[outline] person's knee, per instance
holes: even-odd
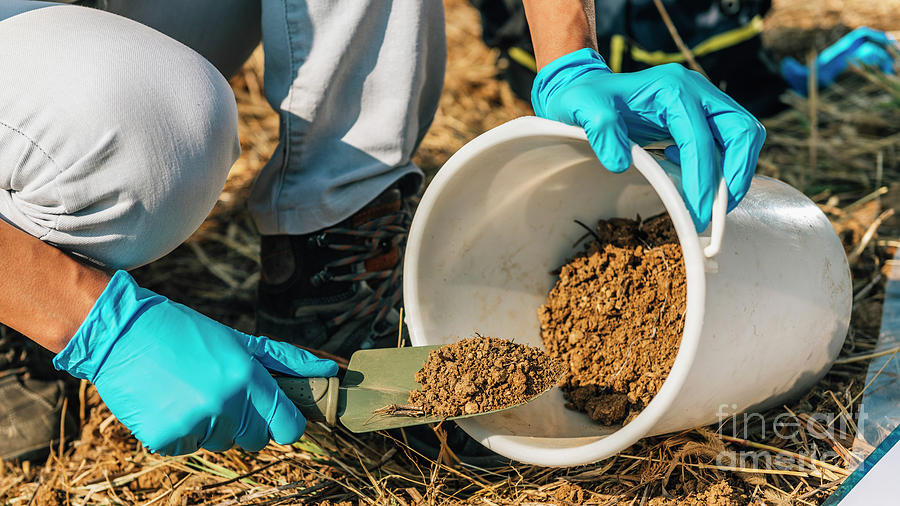
[[[111,14],[75,7],[57,6],[26,13],[4,21],[0,39],[16,41],[22,51],[0,51],[10,69],[17,65],[5,57],[19,58],[35,79],[0,77],[0,113],[0,121],[26,138],[46,160],[19,158],[5,190],[16,194],[23,215],[47,229],[43,239],[110,267],[128,268],[152,261],[173,249],[197,228],[215,203],[229,170],[239,152],[236,105],[228,84],[214,67],[191,49],[145,26]],[[0,159],[7,159],[0,146]]]
[[[147,53],[147,59],[157,58],[155,64],[139,70],[140,76],[122,76],[115,85],[107,88],[107,95],[116,96],[106,107],[107,114],[126,110],[130,117],[119,128],[123,135],[119,162],[112,165],[127,176],[120,181],[119,192],[133,202],[131,211],[144,237],[137,237],[130,250],[142,254],[131,263],[146,263],[172,250],[198,228],[218,200],[229,170],[240,153],[237,131],[237,111],[233,93],[222,75],[207,61],[194,51],[166,38],[158,48]]]

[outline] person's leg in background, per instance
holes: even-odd
[[[387,344],[378,341],[386,336],[395,347],[401,300],[402,253],[410,221],[409,198],[416,193],[423,175],[410,158],[431,123],[442,88],[446,50],[442,2],[394,2],[390,0],[262,0],[262,34],[266,60],[265,91],[270,104],[281,114],[280,145],[259,176],[251,195],[250,208],[262,238],[261,253],[262,269],[257,316],[258,333],[344,356],[359,348]]]
[[[110,269],[129,269],[149,262],[171,251],[201,224],[218,198],[228,171],[239,153],[234,95],[224,78],[208,61],[182,44],[134,21],[89,8],[32,1],[6,0],[0,6],[0,219],[62,250]],[[38,366],[31,343],[5,329],[0,334],[0,459],[20,458],[44,452],[59,433],[63,386]]]

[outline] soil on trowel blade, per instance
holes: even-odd
[[[543,343],[548,353],[569,368],[560,385],[570,408],[582,411],[597,422],[606,425],[626,423],[648,404],[665,380],[677,353],[684,325],[686,282],[682,254],[672,223],[667,215],[660,215],[644,221],[618,218],[600,221],[597,227],[595,240],[587,244],[584,251],[561,267],[558,280],[539,312]]]
[[[431,351],[423,367],[415,376],[415,380],[422,385],[421,390],[411,391],[408,404],[421,408],[426,414],[449,417],[479,413],[510,407],[527,401],[551,387],[562,375],[562,366],[541,349],[512,342],[504,339],[478,336],[461,340]]]

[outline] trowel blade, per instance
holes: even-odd
[[[425,416],[408,416],[397,414],[376,414],[380,409],[393,405],[403,406],[407,404],[410,392],[421,388],[413,377],[423,367],[430,351],[441,346],[430,346],[361,350],[354,353],[349,363],[347,372],[341,383],[338,407],[339,421],[352,432],[369,432],[471,417],[503,411],[512,407],[486,412],[453,417]]]

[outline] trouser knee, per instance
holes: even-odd
[[[141,24],[97,10],[57,5],[15,15],[0,22],[0,65],[11,71],[0,71],[0,214],[5,220],[54,245],[110,268],[130,268],[145,264],[171,251],[197,228],[216,202],[230,167],[239,153],[236,106],[228,84],[212,65],[189,48]]]

